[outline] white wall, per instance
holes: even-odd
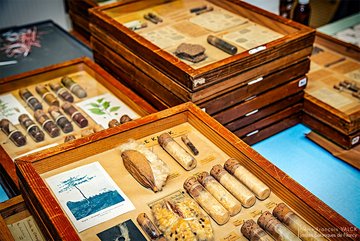
[[[0,0],[0,29],[17,25],[22,25],[30,23],[35,22],[46,20],[52,20],[62,27],[66,30],[71,30],[71,24],[67,14],[65,13],[64,0]]]

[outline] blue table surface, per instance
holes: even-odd
[[[337,158],[333,156],[328,152],[304,136],[312,130],[301,124],[297,125],[260,142],[252,146],[253,148],[279,168],[286,173],[329,206],[357,227],[360,227],[360,171]]]

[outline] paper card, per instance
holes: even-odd
[[[118,120],[122,115],[127,114],[130,118],[134,119],[139,118],[139,115],[131,109],[124,103],[109,93],[107,93],[102,95],[93,97],[81,102],[75,104],[78,106],[89,116],[98,124],[104,128],[108,128],[108,124],[110,120],[114,119]]]
[[[132,220],[128,220],[126,221],[121,223],[106,230],[102,232],[97,234],[97,235],[101,241],[118,240],[127,240],[146,241],[146,239],[135,225]]]
[[[189,21],[202,27],[213,32],[218,32],[243,24],[247,22],[247,19],[243,18],[231,13],[226,11],[215,10],[210,12],[209,12],[190,18]]]
[[[79,232],[111,219],[115,217],[135,209],[133,204],[102,167],[99,162],[94,162],[48,178],[45,180],[53,192],[67,215],[78,231]]]
[[[344,107],[353,103],[353,100],[331,89],[331,90],[327,88],[321,88],[311,92],[311,95],[332,106],[332,107],[340,109]]]
[[[27,112],[27,111],[15,97],[11,94],[3,94],[5,95],[0,95],[0,120],[4,118],[8,119],[13,125],[18,125],[19,123],[18,119],[19,115],[23,114],[27,114],[32,119],[32,115]]]
[[[175,29],[169,26],[165,26],[167,27],[158,28],[148,32],[142,33],[141,35],[149,41],[156,45],[160,48],[164,49],[172,46],[176,46],[183,42],[185,42],[187,38],[186,36]]]
[[[357,82],[357,83],[360,87],[360,69],[355,69],[355,70],[350,72],[345,75],[347,77],[351,79],[352,81]]]
[[[15,241],[25,241],[23,240],[30,241],[45,241],[45,239],[39,229],[33,217],[29,215],[29,217],[23,219],[17,222],[7,225]]]
[[[282,37],[283,35],[262,26],[254,24],[251,24],[246,26],[246,27],[239,30],[234,31],[224,35],[223,38],[227,41],[235,43],[243,48],[248,49],[249,49],[265,44]]]

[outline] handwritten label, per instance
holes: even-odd
[[[231,232],[230,234],[225,237],[220,240],[222,241],[235,241],[240,239],[240,236],[234,232]]]
[[[234,226],[239,227],[237,226],[241,226],[244,222],[244,220],[242,219],[238,219],[233,221]]]
[[[211,162],[215,160],[216,159],[214,155],[211,155],[209,156],[204,159],[203,159],[199,161],[203,164],[206,164]]]
[[[15,241],[27,240],[30,241],[45,241],[45,238],[44,238],[32,216],[30,216],[26,218],[15,223],[8,225],[8,227]]]

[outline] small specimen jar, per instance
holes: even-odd
[[[41,97],[48,105],[52,105],[59,106],[59,102],[58,100],[45,86],[41,85],[37,85],[35,88],[36,91]]]
[[[271,192],[269,187],[268,187],[261,181],[249,171],[239,163],[240,162],[233,158],[230,158],[225,162],[224,167],[229,173],[233,175],[241,182],[246,186],[255,194],[258,199],[263,200],[265,199],[269,196]]]
[[[61,107],[67,115],[69,115],[74,122],[81,128],[83,128],[87,126],[88,124],[88,120],[74,107],[71,103],[67,102],[65,102]]]
[[[287,207],[284,203],[280,203],[274,208],[273,213],[274,216],[283,223],[294,233],[298,235],[301,239],[301,240],[308,241],[324,241],[328,240],[326,239],[318,232],[308,224],[301,218]]]
[[[254,194],[245,186],[234,177],[225,170],[220,164],[213,166],[213,167],[210,172],[213,177],[217,180],[233,195],[241,202],[243,206],[247,208],[253,206],[255,203],[256,199]]]
[[[287,228],[268,211],[265,211],[258,219],[257,224],[273,236],[272,237],[276,240],[287,241],[301,241],[301,239],[299,238]]]
[[[188,146],[191,151],[194,155],[198,155],[199,153],[198,149],[195,146],[189,139],[186,135],[185,135],[181,137],[181,139],[184,143],[187,147]]]
[[[123,124],[127,122],[132,121],[132,117],[131,119],[128,115],[125,114],[121,116],[120,119],[120,123]]]
[[[1,129],[14,144],[19,147],[22,146],[24,146],[26,143],[26,137],[7,119],[1,119],[0,123],[0,127]]]
[[[74,98],[69,91],[65,88],[59,83],[49,83],[51,90],[55,92],[58,97],[65,101],[70,102],[72,103],[74,100]]]
[[[67,88],[75,95],[79,98],[85,98],[87,95],[86,91],[77,83],[70,77],[66,76],[65,76],[61,79],[61,83]]]
[[[231,194],[213,177],[207,172],[202,172],[197,175],[197,179],[205,188],[208,192],[214,196],[216,200],[220,202],[222,206],[226,208],[231,216],[233,216],[240,212],[241,208],[241,203]]]
[[[230,217],[229,213],[211,194],[197,181],[196,177],[191,177],[187,179],[186,179],[183,185],[185,190],[189,193],[191,197],[193,197],[208,214],[220,225],[227,223]]]
[[[66,118],[57,106],[50,106],[48,110],[48,112],[57,125],[61,128],[64,133],[68,133],[73,131],[73,126],[70,121]]]
[[[64,143],[77,139],[76,138],[74,135],[69,135],[64,138]]]
[[[43,141],[45,136],[43,131],[39,128],[27,114],[21,114],[18,119],[21,125],[27,132],[32,138],[35,142],[39,142]]]
[[[195,168],[197,164],[196,160],[182,147],[167,133],[164,133],[159,136],[158,141],[159,143],[163,148],[165,150],[184,168],[187,170],[191,170]]]
[[[42,127],[52,138],[56,137],[60,135],[60,130],[54,122],[47,116],[43,110],[37,110],[34,112],[34,116],[36,120]]]
[[[146,214],[147,213],[142,213],[138,215],[137,220],[137,221],[144,231],[148,236],[151,240],[158,240],[163,237],[163,235],[153,223]]]
[[[110,128],[111,128],[121,125],[120,122],[119,122],[115,119],[113,119],[109,121],[108,126]]]
[[[20,89],[19,92],[19,94],[21,97],[33,111],[44,108],[42,106],[42,105],[36,97],[34,97],[32,93],[27,89]]]
[[[248,240],[253,241],[274,241],[274,239],[265,232],[254,220],[250,219],[244,222],[241,228],[241,232]]]

